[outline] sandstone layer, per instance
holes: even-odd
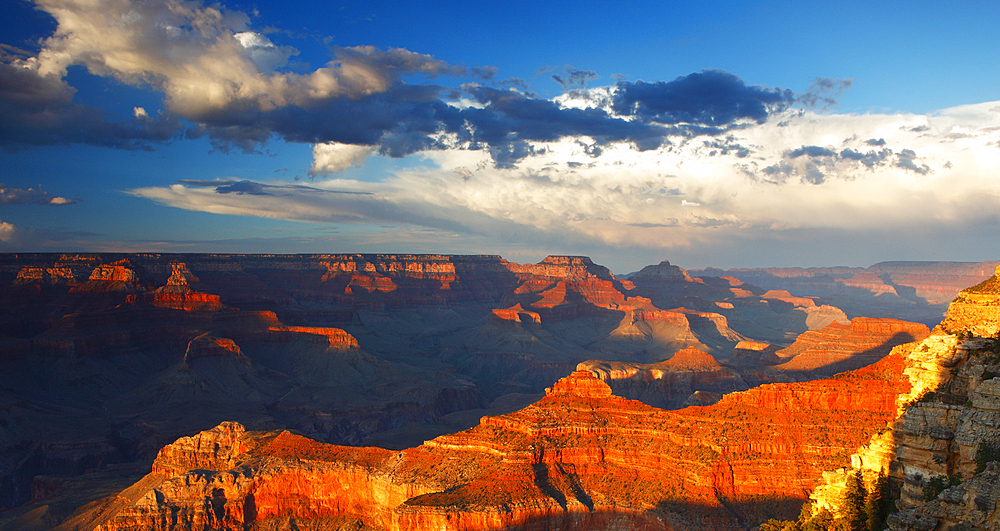
[[[770,369],[776,371],[800,371],[821,374],[832,374],[865,366],[877,361],[889,353],[892,348],[898,345],[924,339],[931,332],[925,325],[890,319],[876,319],[857,317],[847,325],[833,323],[817,331],[808,331],[799,336],[793,345],[775,352],[778,362]]]
[[[75,254],[0,254],[0,507],[23,529],[48,529],[51,525],[20,525],[28,515],[42,515],[35,522],[61,521],[80,503],[89,503],[133,480],[133,472],[150,465],[160,448],[175,439],[234,419],[252,431],[289,429],[324,442],[355,445],[378,444],[397,450],[478,425],[480,417],[512,413],[589,359],[625,364],[646,375],[688,347],[706,354],[696,363],[666,363],[661,381],[616,389],[641,395],[666,380],[701,382],[688,392],[672,391],[662,405],[728,403],[721,395],[746,388],[746,371],[765,371],[770,361],[763,353],[752,362],[731,363],[738,346],[788,347],[800,333],[847,321],[845,314],[820,297],[763,289],[730,277],[698,279],[666,261],[627,281],[584,257],[552,256],[536,264],[515,264],[496,256],[326,254],[322,255]]]
[[[848,463],[848,452],[896,415],[895,397],[907,389],[900,357],[890,356],[876,365],[827,380],[798,384],[776,384],[729,395],[713,406],[666,411],[612,395],[612,389],[588,371],[578,371],[554,384],[539,402],[507,415],[484,417],[478,426],[401,452],[324,444],[285,432],[247,432],[239,424],[227,423],[192,437],[183,438],[161,450],[146,482],[147,492],[132,505],[102,514],[101,531],[128,529],[257,529],[278,521],[309,529],[310,522],[352,522],[367,528],[392,530],[449,529],[740,529],[784,507],[791,510],[816,483],[823,470]]]
[[[942,262],[884,262],[868,267],[734,269],[728,270],[708,269],[692,273],[705,279],[726,275],[768,290],[785,290],[796,296],[819,297],[844,310],[849,317],[875,317],[894,318],[923,323],[931,327],[937,325],[951,302],[960,291],[989,277],[1000,264],[998,261],[972,263]]]
[[[877,434],[853,455],[851,467],[824,473],[824,482],[812,494],[816,510],[827,509],[836,512],[841,505],[846,477],[859,469],[870,484],[879,475],[889,476],[899,495],[896,505],[902,511],[888,517],[891,531],[986,530],[1000,528],[1000,515],[996,503],[1000,489],[1000,477],[995,459],[1000,458],[1000,372],[1000,346],[995,338],[1000,326],[994,318],[997,296],[990,293],[1000,277],[993,277],[961,293],[952,304],[947,320],[925,339],[894,348],[892,355],[902,357],[910,389],[896,398],[898,417],[889,429]]]

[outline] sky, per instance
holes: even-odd
[[[462,3],[273,1],[0,0],[0,225],[0,252],[444,253],[498,254],[513,262],[536,262],[551,254],[585,255],[621,274],[665,260],[683,267],[865,266],[888,260],[982,261],[1000,259],[1000,79],[999,2],[856,2],[466,2]]]

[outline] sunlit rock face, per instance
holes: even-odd
[[[716,402],[726,393],[745,390],[750,387],[736,370],[721,365],[711,356],[692,347],[678,352],[668,360],[652,364],[592,360],[578,364],[577,369],[591,372],[610,386],[616,394],[638,400],[655,407],[677,409],[685,406],[697,392],[702,394],[691,404],[705,405]]]
[[[779,362],[771,369],[777,371],[793,371],[814,372],[827,375],[868,365],[884,357],[893,347],[925,338],[931,332],[925,325],[892,319],[876,319],[857,317],[847,325],[832,323],[820,330],[805,332],[797,338],[794,344],[775,353]]]
[[[1000,393],[1000,359],[993,338],[998,330],[995,306],[997,281],[995,276],[960,293],[950,306],[947,318],[925,339],[893,348],[893,355],[903,358],[905,376],[910,382],[910,390],[897,396],[898,419],[853,454],[851,467],[825,473],[824,482],[811,494],[817,507],[837,511],[843,495],[846,476],[859,469],[870,482],[880,473],[892,479],[900,495],[897,505],[902,511],[889,517],[889,528],[894,531],[946,529],[995,529],[1000,521],[996,503],[1000,485],[996,462],[988,465],[989,454],[982,454],[984,445],[1000,448]],[[935,480],[945,489],[928,490]]]
[[[153,306],[189,311],[199,310],[204,311],[222,310],[221,296],[197,291],[190,287],[190,283],[197,283],[198,279],[189,271],[184,263],[173,263],[172,272],[165,285],[154,290],[149,296]]]
[[[939,326],[941,330],[952,333],[962,333],[985,337],[994,336],[1000,329],[1000,265],[995,274],[991,277],[976,285],[963,290],[958,295],[950,304],[947,317]]]
[[[938,324],[952,301],[961,290],[974,285],[991,276],[1000,263],[998,261],[972,263],[938,262],[884,262],[865,268],[834,267],[742,269],[725,271],[713,269],[692,272],[705,280],[723,275],[733,277],[768,290],[786,290],[795,296],[818,297],[845,311],[848,317],[879,317],[894,318],[923,323],[931,327]]]
[[[328,521],[388,530],[449,529],[736,529],[784,504],[786,511],[796,511],[803,492],[810,490],[825,469],[849,464],[849,452],[896,415],[896,397],[908,387],[900,356],[890,356],[874,366],[826,380],[799,384],[775,384],[727,396],[713,406],[666,411],[612,395],[612,389],[590,371],[577,371],[553,384],[539,402],[511,414],[484,417],[478,426],[401,452],[327,445],[285,432],[246,432],[242,426],[230,422],[162,448],[140,496],[130,492],[136,501],[114,514],[96,515],[102,531],[125,529],[241,529],[291,523],[304,529]]]

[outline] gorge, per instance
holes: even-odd
[[[909,508],[929,478],[969,470],[977,442],[967,438],[950,454],[912,433],[956,431],[956,426],[888,429],[934,404],[979,408],[989,401],[989,367],[980,354],[997,323],[989,288],[962,292],[944,324],[935,329],[902,319],[926,314],[929,303],[895,304],[893,318],[855,314],[868,298],[886,295],[881,287],[838,294],[843,304],[780,286],[759,287],[732,276],[698,277],[665,261],[622,279],[584,257],[549,257],[537,264],[514,264],[495,256],[397,255],[0,255],[0,295],[6,308],[0,317],[0,359],[5,373],[0,428],[3,438],[0,526],[4,529],[141,529],[279,529],[555,528],[744,529],[773,517],[792,518],[809,496],[831,510],[848,469],[897,479]],[[919,288],[892,266],[896,293],[945,297],[955,274],[940,281],[919,266]],[[938,392],[921,368],[938,363],[943,348],[965,353],[954,374],[963,382]],[[913,447],[890,460],[886,448],[899,440]]]

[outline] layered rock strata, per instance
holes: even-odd
[[[812,495],[818,509],[838,510],[844,490],[845,478],[859,469],[870,483],[880,474],[891,478],[899,492],[898,507],[904,510],[888,518],[891,531],[925,531],[955,529],[995,529],[1000,527],[1000,513],[996,505],[1000,481],[990,448],[1000,449],[1000,380],[1000,352],[994,339],[1000,328],[994,317],[997,297],[989,292],[1000,283],[995,276],[959,295],[953,303],[947,319],[926,339],[894,348],[892,354],[903,358],[910,389],[896,398],[899,416],[889,429],[876,435],[853,455],[851,467],[825,473],[824,482]],[[961,331],[960,336],[948,332]]]
[[[895,318],[918,322],[933,326],[938,323],[952,301],[960,291],[989,277],[1000,264],[996,261],[972,263],[944,262],[884,262],[865,268],[834,267],[830,268],[785,268],[717,270],[711,269],[692,272],[708,281],[710,277],[729,276],[769,290],[785,290],[796,296],[821,297],[845,311],[851,318],[859,316]]]
[[[748,385],[736,370],[721,365],[711,356],[692,347],[678,352],[666,361],[650,364],[591,360],[578,365],[576,369],[589,371],[608,384],[617,395],[631,398],[652,406],[668,409],[683,408],[695,393],[703,393],[695,403],[706,406],[708,401],[717,401],[725,393],[750,389]]]
[[[813,372],[827,375],[868,365],[882,358],[895,346],[924,339],[931,332],[925,325],[892,319],[876,319],[857,317],[847,325],[832,323],[817,331],[808,331],[800,335],[792,345],[775,353],[780,361],[770,369],[776,371],[790,371]]]
[[[98,530],[142,529],[260,529],[280,521],[307,529],[309,522],[345,522],[368,528],[393,530],[440,529],[738,529],[759,519],[762,501],[773,510],[775,500],[790,500],[792,505],[813,487],[823,470],[847,461],[849,451],[895,415],[895,397],[906,389],[900,358],[891,356],[874,366],[829,380],[804,384],[772,385],[728,396],[713,406],[664,411],[612,395],[610,388],[588,371],[578,371],[553,385],[541,401],[511,414],[484,418],[476,428],[427,441],[421,446],[399,452],[323,444],[285,432],[255,433],[230,423],[164,447],[155,462],[147,491],[137,502],[105,517]]]

